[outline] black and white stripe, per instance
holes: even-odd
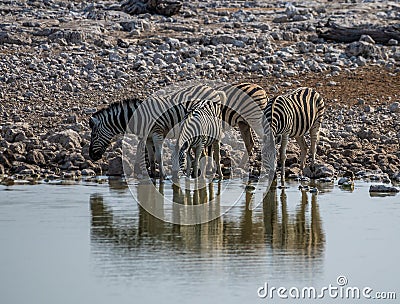
[[[182,172],[186,170],[186,175],[190,177],[190,172],[193,167],[193,176],[197,178],[200,158],[204,153],[204,149],[208,147],[212,147],[217,168],[217,173],[218,177],[222,177],[219,154],[220,142],[222,134],[221,105],[226,99],[225,92],[219,91],[220,101],[214,101],[204,100],[199,102],[191,108],[180,125],[180,133],[177,142],[176,151],[174,157],[178,157],[179,161],[179,168]],[[201,177],[205,178],[205,165],[201,170]],[[173,171],[176,172],[178,168],[176,166],[177,164],[176,159],[173,163],[175,167]],[[194,153],[194,159],[191,155],[191,149]]]
[[[263,136],[262,119],[263,113],[262,111],[266,106],[268,102],[268,98],[264,89],[260,86],[256,84],[246,83],[242,83],[235,85],[225,85],[216,88],[225,92],[226,96],[226,102],[222,104],[221,111],[222,119],[225,125],[228,125],[233,127],[238,126],[245,144],[247,152],[250,155],[254,146],[254,136],[252,130],[261,138]]]
[[[141,166],[141,170],[143,174],[146,169],[144,158],[146,145],[151,169],[151,174],[155,174],[155,164],[154,159],[158,161],[160,173],[160,178],[164,179],[164,174],[162,158],[162,146],[164,139],[168,132],[181,122],[187,113],[189,108],[195,103],[201,100],[219,101],[219,95],[215,93],[214,89],[205,85],[195,85],[186,87],[171,94],[163,96],[153,96],[145,101],[136,100],[113,104],[107,108],[95,113],[90,120],[90,125],[92,129],[91,139],[91,143],[89,151],[90,157],[94,160],[100,159],[114,136],[126,132],[134,134],[141,138],[146,139],[140,141],[137,150],[137,159]]]
[[[308,147],[304,135],[310,131],[312,165],[314,165],[316,150],[316,146],[319,139],[319,132],[323,117],[324,111],[324,102],[322,97],[314,89],[304,87],[296,89],[292,92],[285,95],[278,96],[270,100],[264,110],[263,126],[264,130],[264,137],[271,133],[274,138],[281,138],[280,154],[281,166],[281,184],[284,185],[285,171],[286,149],[289,138],[295,138],[301,149],[300,162],[300,167],[302,171],[304,168]],[[264,153],[263,158],[265,163],[269,156]]]
[[[92,130],[91,133],[91,140],[89,150],[89,157],[95,161],[100,159],[110,144],[114,136],[125,133],[128,123],[134,112],[142,102],[141,100],[133,98],[134,99],[127,99],[121,102],[111,104],[111,105],[93,114],[89,121],[89,125]]]
[[[111,105],[107,108],[95,113],[90,120],[90,125],[92,129],[91,143],[89,151],[90,157],[94,160],[100,159],[114,136],[127,131],[137,135],[141,138],[146,137],[145,141],[140,141],[138,148],[140,159],[140,163],[144,164],[144,150],[147,146],[152,175],[155,171],[155,159],[158,163],[161,178],[165,177],[162,162],[162,144],[166,135],[177,125],[182,121],[192,104],[202,100],[219,100],[219,96],[215,94],[215,89],[207,85],[194,85],[185,87],[170,94],[161,96],[154,96],[145,101],[134,99]],[[268,102],[265,91],[259,86],[254,84],[244,83],[234,86],[228,85],[220,86],[216,89],[226,92],[227,100],[221,106],[221,118],[227,125],[239,127],[249,155],[254,145],[252,127],[260,137],[263,129],[256,127],[261,124],[262,110]],[[144,173],[146,169],[143,165],[141,169]]]

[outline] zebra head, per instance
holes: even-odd
[[[110,144],[112,139],[114,135],[98,117],[92,116],[89,121],[89,125],[91,129],[91,139],[89,149],[89,155],[92,160],[96,161],[100,159]]]
[[[182,146],[176,145],[175,147],[175,151],[173,152],[172,161],[172,175],[174,179],[179,178],[182,174],[186,174],[187,159],[186,157],[187,153],[191,153],[188,150],[188,142],[185,142]]]
[[[89,125],[91,129],[91,140],[89,150],[89,155],[92,160],[96,161],[100,159],[110,144],[113,137],[119,134],[124,134],[127,130],[128,124],[134,112],[141,103],[142,101],[136,98],[128,98],[121,102],[117,102],[112,104],[108,107],[100,110],[93,114],[89,121]]]

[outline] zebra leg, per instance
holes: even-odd
[[[301,151],[300,158],[300,164],[301,174],[303,174],[303,172],[305,164],[307,153],[307,148],[308,150],[307,144],[305,140],[305,139],[304,135],[295,138],[297,142],[300,147]]]
[[[317,144],[319,140],[320,126],[320,122],[317,122],[312,128],[310,131],[311,145],[311,164],[313,171],[314,169],[316,155],[316,152]]]
[[[153,140],[155,151],[155,158],[158,163],[159,167],[160,182],[161,180],[162,182],[165,178],[164,170],[163,165],[162,154],[163,136],[160,134],[154,134],[153,136]]]
[[[286,154],[286,150],[288,142],[288,136],[287,134],[283,134],[282,137],[280,149],[281,170],[281,185],[283,188],[285,181],[285,168]]]
[[[155,162],[154,149],[154,145],[153,143],[149,138],[146,142],[146,146],[148,158],[150,166],[150,177],[153,178],[155,177]]]
[[[213,152],[216,164],[217,170],[217,175],[219,179],[222,179],[222,174],[220,162],[220,142],[218,141],[212,145],[213,149]]]
[[[207,157],[208,155],[207,162],[207,167],[206,171],[209,172],[213,172],[214,167],[213,162],[212,146],[208,146],[207,149]]]
[[[203,162],[200,169],[200,177],[203,179],[205,179],[206,175],[206,171],[208,170],[206,170],[208,163],[209,162]],[[204,147],[201,151],[201,154],[199,160],[204,157],[206,156],[205,150],[207,149],[205,148]],[[199,165],[200,164],[202,163],[199,161]]]
[[[174,150],[173,148],[172,155],[172,178],[173,180],[177,180],[179,177],[179,172],[180,168],[178,146],[176,146]]]
[[[250,127],[247,123],[243,122],[239,122],[238,125],[243,140],[247,151],[247,156],[244,156],[240,164],[239,163],[239,167],[243,167],[248,160],[254,146],[254,141]]]
[[[135,165],[135,174],[136,172],[138,178],[143,178],[148,174],[147,171],[147,167],[145,157],[146,159],[146,151],[145,147],[146,143],[144,139],[140,139],[140,140],[137,147]]]
[[[190,149],[188,149],[186,153],[187,153],[186,158],[187,156],[186,167],[186,174],[187,178],[190,178],[191,176],[191,171],[193,163],[193,159],[192,158]]]
[[[202,145],[199,145],[194,148],[194,152],[195,156],[194,155],[193,172],[193,177],[196,178],[199,176],[199,162],[201,154],[204,148],[203,149]],[[202,171],[201,174],[203,173]]]

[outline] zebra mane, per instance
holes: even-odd
[[[130,98],[127,98],[121,101],[114,102],[108,105],[108,106],[101,109],[100,109],[93,114],[92,117],[95,117],[102,114],[106,112],[112,112],[114,109],[122,107],[126,104],[127,106],[131,106],[135,108],[137,108],[143,101],[144,100],[134,97]]]

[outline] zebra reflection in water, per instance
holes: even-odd
[[[218,252],[222,250],[247,250],[264,252],[267,248],[271,251],[286,252],[296,255],[313,258],[322,255],[324,251],[325,237],[322,226],[317,196],[302,191],[300,202],[296,204],[296,210],[291,210],[288,206],[288,196],[285,190],[278,190],[273,186],[265,196],[263,202],[263,210],[256,209],[252,211],[248,207],[253,197],[253,193],[246,193],[243,201],[225,215],[207,223],[189,226],[166,223],[140,206],[133,206],[129,203],[125,204],[126,210],[122,208],[120,204],[108,205],[101,194],[94,194],[90,196],[91,218],[91,241],[98,251],[107,250],[108,254],[115,254],[119,259],[128,253],[124,249],[139,249],[149,243],[162,244],[163,248],[167,247],[178,253],[183,249]],[[165,212],[163,194],[171,190],[173,199],[176,204],[193,205],[210,203],[210,208],[219,208],[219,199],[223,182],[217,183],[205,183],[203,187],[191,191],[183,189],[177,185],[161,184],[155,188],[153,184],[141,184],[137,185],[138,198],[142,204],[152,207],[152,213],[160,215]],[[175,222],[179,222],[179,209],[172,210]],[[118,183],[118,194],[122,194],[123,188]],[[289,197],[297,196],[297,192],[291,192]],[[130,191],[126,188],[127,196]],[[115,182],[109,185],[114,187]]]
[[[264,225],[264,229],[266,240],[273,249],[286,250],[296,254],[312,257],[318,256],[323,252],[325,241],[325,236],[322,227],[322,221],[320,216],[319,207],[317,200],[317,195],[301,191],[301,199],[300,204],[296,206],[295,217],[291,216],[288,210],[287,195],[284,189],[282,189],[278,201],[277,188],[272,188],[264,198],[263,203]],[[311,205],[309,202],[309,196],[311,196]]]

